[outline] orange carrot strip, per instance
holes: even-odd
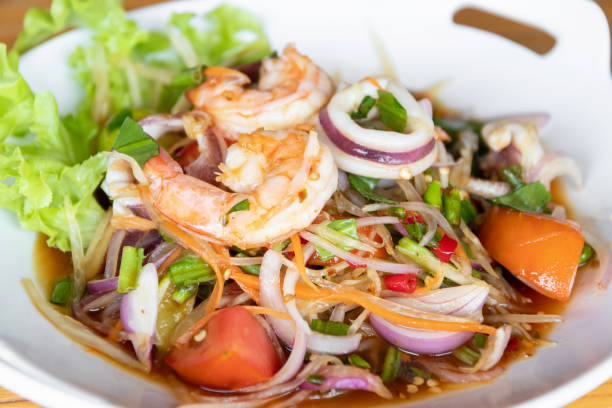
[[[348,304],[358,304],[371,312],[376,314],[396,324],[415,328],[444,331],[471,331],[494,335],[496,331],[494,327],[475,323],[444,322],[411,317],[390,311],[368,299],[369,295],[353,289],[345,289],[341,292],[337,292],[326,288],[318,288],[315,290],[299,282],[296,284],[296,296],[301,299],[318,300],[339,301]],[[234,272],[231,276],[232,279],[254,289],[259,287],[259,279],[255,276],[248,275],[240,272]]]
[[[382,87],[379,82],[374,78],[369,76],[362,79],[370,83],[379,89],[382,89]]]
[[[108,340],[113,342],[117,342],[119,333],[123,328],[122,320],[118,318],[118,320],[108,333],[107,338]]]
[[[319,290],[314,284],[308,277],[306,273],[305,265],[304,260],[300,238],[298,233],[294,233],[291,237],[292,248],[294,252],[295,256],[294,260],[299,273],[303,281],[315,290]]]
[[[277,310],[270,308],[259,306],[254,306],[248,305],[243,307],[253,314],[263,314],[272,316],[280,318],[286,320],[292,320],[291,316],[287,313],[281,312]]]
[[[116,229],[132,229],[146,231],[152,230],[157,228],[154,222],[150,220],[146,219],[136,216],[126,216],[117,214],[113,214],[111,221],[111,226]]]

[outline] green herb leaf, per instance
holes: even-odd
[[[522,171],[520,165],[516,164],[511,166],[503,168],[501,171],[502,176],[504,179],[511,187],[514,190],[522,186],[523,184],[521,175]]]
[[[234,212],[241,211],[245,211],[250,209],[250,203],[248,199],[244,199],[232,207],[227,213],[227,215],[228,215]]]
[[[141,167],[151,158],[159,155],[159,147],[153,139],[147,135],[138,123],[128,116],[124,120],[113,146],[114,149],[121,153],[128,155],[136,160]]]
[[[56,283],[51,296],[50,301],[52,303],[64,306],[68,304],[72,298],[73,292],[73,278],[68,277]]]
[[[334,254],[330,252],[325,249],[315,245],[315,249],[317,253],[318,256],[322,262],[325,262],[329,260],[334,258],[335,256]]]
[[[382,123],[395,132],[404,132],[407,124],[407,113],[405,109],[389,91],[378,90],[378,98],[376,105],[379,111],[379,117]]]
[[[428,373],[416,367],[412,366],[409,367],[410,370],[415,376],[420,377],[424,379],[430,379],[432,378],[431,374]]]
[[[353,120],[366,118],[367,115],[371,109],[375,105],[376,101],[375,99],[368,95],[366,95],[362,100],[356,111],[352,112],[350,116]]]
[[[552,196],[540,182],[537,181],[532,183],[524,185],[513,191],[503,196],[487,199],[490,202],[497,205],[520,211],[527,212],[536,213],[541,211],[547,203],[551,201]]]
[[[137,248],[130,246],[123,246],[122,255],[120,267],[117,292],[122,293],[127,293],[137,288],[137,283],[144,258],[144,248]]]
[[[440,127],[453,138],[456,137],[459,132],[465,130],[470,130],[474,131],[478,135],[480,135],[483,126],[482,122],[470,120],[446,119],[434,116],[433,118],[434,124]]]
[[[347,173],[349,182],[354,189],[364,197],[372,201],[387,203],[392,204],[397,204],[397,202],[378,195],[372,192],[374,188],[378,182],[378,179],[362,176],[356,175],[351,173]]]

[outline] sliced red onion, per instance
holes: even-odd
[[[104,279],[98,280],[92,280],[87,283],[87,288],[89,292],[93,294],[104,293],[116,290],[118,283],[118,276],[113,278]]]
[[[219,169],[219,164],[225,161],[227,150],[225,139],[215,132],[211,126],[212,121],[207,113],[196,111],[186,113],[182,117],[185,131],[190,139],[197,140],[199,155],[197,159],[186,167],[185,172],[187,175],[192,176],[214,185],[220,184],[216,180]]]
[[[406,229],[403,224],[399,223],[394,223],[396,224],[393,224],[396,230],[403,236],[408,236],[410,235]]]
[[[283,263],[283,257],[277,251],[269,250],[264,254],[260,270],[260,297],[262,306],[271,308],[285,313],[289,312],[284,302],[280,287],[280,270]],[[335,336],[327,335],[315,332],[311,332],[307,337],[307,347],[314,352],[326,354],[344,354],[349,353],[357,349],[362,335]],[[271,316],[266,316],[270,323],[281,340],[286,344],[293,344],[296,331],[293,324],[289,321]],[[298,328],[303,327],[305,322],[295,323]]]
[[[578,166],[575,161],[564,152],[558,151],[545,154],[535,165],[530,171],[527,178],[527,182],[534,182],[538,180],[549,190],[551,181],[556,178],[565,175],[569,177],[578,188],[582,188],[582,175]]]
[[[152,250],[147,257],[145,263],[152,263],[158,270],[164,262],[173,254],[178,250],[180,250],[180,246],[174,242],[167,242],[163,241]]]
[[[423,144],[410,150],[402,152],[390,152],[373,149],[355,142],[344,135],[335,127],[329,116],[326,108],[320,111],[319,118],[320,122],[328,138],[337,148],[350,155],[356,157],[386,165],[403,165],[415,162],[421,160],[434,150],[435,142],[433,138],[429,139]],[[410,135],[404,135],[406,138]]]
[[[145,132],[154,139],[156,140],[165,134],[171,132],[179,132],[183,131],[183,122],[180,117],[166,114],[154,114],[144,118],[138,122]]]
[[[371,373],[367,370],[358,367],[339,365],[329,365],[322,367],[316,373],[324,377],[323,383],[318,385],[305,381],[300,388],[308,390],[315,390],[321,392],[326,392],[330,390],[361,390],[373,392],[383,398],[392,399],[392,394],[384,385],[380,377]]]
[[[300,234],[301,237],[317,246],[318,246],[345,260],[354,265],[372,268],[378,271],[396,274],[417,273],[422,270],[418,265],[412,264],[403,264],[381,260],[376,258],[364,258],[343,250],[331,244],[327,241],[307,231],[302,231]]]
[[[104,273],[104,277],[108,279],[116,276],[119,263],[120,253],[121,248],[126,235],[126,230],[117,230],[113,235],[111,239],[107,253],[105,268]]]
[[[80,306],[83,310],[87,311],[91,311],[99,309],[109,304],[119,300],[123,295],[113,290],[109,292],[102,292],[91,295],[86,298],[80,302]]]
[[[373,327],[380,336],[389,342],[407,351],[422,354],[440,354],[450,351],[464,343],[473,336],[473,332],[449,332],[409,328],[394,324],[374,314],[370,314],[370,321]],[[481,309],[488,295],[488,288],[480,285],[465,285],[456,287],[434,290],[423,296],[389,298],[388,300],[428,312],[474,318],[481,317]]]
[[[455,367],[448,363],[431,359],[420,359],[419,362],[430,372],[442,380],[453,383],[462,384],[469,384],[479,382],[489,381],[498,377],[504,373],[504,367],[498,366],[488,371],[484,371],[473,373],[467,373],[457,372]]]
[[[140,361],[148,367],[151,367],[151,359],[152,341],[154,334],[156,324],[158,300],[157,298],[158,286],[157,270],[153,264],[149,263],[144,266],[140,272],[137,283],[137,288],[123,296],[120,313],[124,329],[128,333],[128,337],[132,343],[137,356]]]

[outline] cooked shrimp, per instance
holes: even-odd
[[[316,131],[288,130],[287,131],[261,132],[241,136],[236,143],[229,147],[226,160],[220,167],[221,173],[217,179],[235,192],[228,192],[183,173],[182,168],[165,152],[149,160],[143,169],[147,178],[153,206],[163,215],[183,227],[216,241],[245,248],[260,246],[283,239],[292,233],[310,225],[337,187],[337,169],[329,149],[318,141]],[[248,199],[248,210],[228,212],[237,204]]]
[[[280,57],[265,59],[262,63],[258,85],[253,88],[245,88],[251,82],[247,75],[239,71],[223,67],[210,67],[205,70],[206,81],[198,87],[187,92],[187,97],[197,109],[208,112],[213,118],[216,130],[222,133],[226,139],[235,141],[240,133],[250,133],[258,129],[271,130],[286,129],[309,121],[329,100],[333,91],[333,83],[327,74],[313,63],[309,58],[299,53],[293,45],[288,45]]]

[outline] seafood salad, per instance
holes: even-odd
[[[604,289],[610,281],[607,250],[591,232],[577,222],[558,193],[557,177],[566,176],[578,187],[583,183],[577,164],[565,153],[545,151],[539,137],[550,119],[546,114],[510,115],[488,120],[468,117],[443,105],[434,89],[414,90],[394,77],[373,74],[353,83],[334,79],[294,43],[273,52],[258,18],[245,11],[225,4],[203,15],[176,12],[159,31],[145,31],[128,18],[117,1],[54,0],[50,12],[34,8],[26,18],[23,32],[10,52],[0,43],[0,167],[2,175],[0,206],[16,213],[23,228],[39,232],[49,248],[69,266],[38,287],[30,278],[21,282],[36,308],[65,335],[125,366],[159,378],[174,391],[179,402],[189,406],[290,407],[308,400],[343,400],[356,396],[371,405],[432,394],[497,379],[513,360],[554,344],[545,335],[562,319],[561,306],[570,300],[576,277],[586,265],[600,270],[598,285]],[[84,92],[76,111],[61,117],[53,94],[32,92],[18,70],[19,55],[58,31],[77,25],[93,31],[92,42],[74,49],[68,62]]]

